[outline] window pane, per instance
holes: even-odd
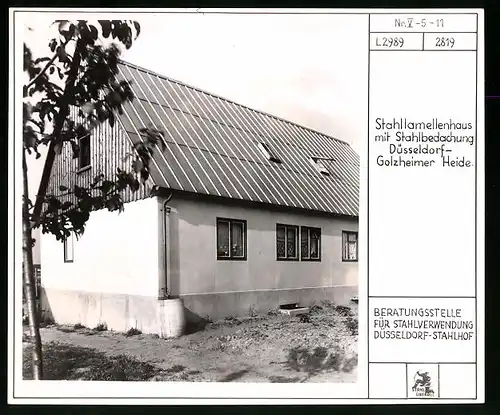
[[[237,222],[231,222],[231,256],[240,257],[244,257],[243,235],[244,237],[244,227],[243,223]]]
[[[80,154],[79,152],[80,158],[80,168],[86,167],[86,166],[90,165],[90,136],[87,136],[87,137],[80,139],[79,146],[80,144]]]
[[[277,242],[277,257],[280,258],[284,258],[286,257],[285,252],[285,227],[283,226],[277,226],[276,234]]]
[[[349,254],[348,259],[351,260],[356,260],[357,258],[357,243],[351,243],[353,242],[349,243]]]
[[[348,238],[349,242],[356,242],[357,240],[357,234],[352,232],[350,233],[348,233]]]
[[[217,224],[217,255],[221,257],[229,257],[229,223],[226,221],[219,221]]]
[[[74,253],[73,252],[73,234],[71,234],[64,242],[64,261],[67,262],[72,262]]]
[[[296,230],[295,228],[287,228],[287,257],[290,258],[294,258],[297,256],[296,247],[296,239],[297,235]]]
[[[311,230],[310,251],[310,257],[313,258],[319,258],[320,243],[319,242],[319,234],[317,231]]]
[[[343,231],[342,236],[342,257],[345,261],[346,258],[347,260],[349,256],[348,251],[349,251],[348,248],[347,233]]]
[[[301,231],[301,257],[306,259],[309,258],[309,233],[308,228],[302,228]]]

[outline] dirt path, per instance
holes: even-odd
[[[356,382],[357,374],[357,310],[337,307],[316,308],[307,318],[291,317],[279,315],[240,320],[234,319],[209,325],[204,330],[175,339],[161,339],[142,334],[129,337],[116,332],[53,326],[41,329],[42,340],[45,346],[56,343],[92,349],[110,356],[124,355],[152,365],[162,371],[150,380],[183,381],[292,382]]]

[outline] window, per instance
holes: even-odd
[[[233,260],[246,260],[246,221],[242,220],[228,219],[217,218],[217,259],[220,260],[228,259]]]
[[[322,159],[314,157],[309,159],[318,172],[324,175],[330,175],[330,173],[323,162]]]
[[[320,243],[321,239],[321,229],[317,228],[305,227],[301,227],[301,260],[320,261],[321,259],[321,247]]]
[[[342,231],[342,261],[358,261],[358,233],[356,232]]]
[[[90,166],[91,161],[90,142],[90,135],[87,135],[79,139],[79,148],[78,161],[79,165],[78,167],[79,169],[83,169]]]
[[[64,247],[64,262],[67,263],[72,263],[74,260],[74,246],[73,233],[72,233],[63,241]]]
[[[298,226],[277,224],[276,231],[276,240],[277,260],[298,260]]]
[[[281,161],[277,155],[273,153],[269,145],[262,142],[258,144],[259,148],[265,157],[270,161],[277,163],[281,163]]]

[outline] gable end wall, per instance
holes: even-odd
[[[99,174],[104,174],[105,179],[115,180],[117,168],[121,168],[130,172],[132,159],[126,155],[132,154],[134,150],[131,142],[118,121],[113,128],[108,122],[102,123],[93,130],[91,137],[91,168],[78,173],[78,159],[73,157],[72,149],[69,142],[64,143],[61,155],[56,155],[48,188],[48,194],[60,195],[59,186],[63,185],[71,189],[76,184],[83,187],[88,187],[95,177]],[[150,178],[145,184],[141,184],[138,192],[133,192],[127,189],[122,192],[122,198],[125,203],[144,199],[150,195],[150,190],[154,184]],[[76,121],[78,120],[77,109],[73,107],[70,117]]]

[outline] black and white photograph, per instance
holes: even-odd
[[[349,16],[324,15],[172,13],[136,15],[122,20],[100,20],[89,14],[34,13],[25,17],[23,73],[23,365],[23,379],[186,382],[357,383],[358,349],[358,233],[360,166],[358,149],[365,130],[367,81],[365,49],[355,46],[360,20]]]
[[[9,397],[13,403],[166,404],[249,404],[464,403],[484,403],[485,149],[484,10],[478,9],[47,9],[11,9],[9,47],[9,245],[8,291]]]

